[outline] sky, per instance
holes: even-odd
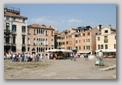
[[[24,16],[28,17],[28,25],[35,23],[36,24],[41,24],[39,25],[45,24],[47,26],[52,25],[54,28],[59,30],[59,32],[60,32],[69,28],[76,28],[80,26],[85,26],[89,25],[94,28],[98,26],[100,23],[102,26],[103,27],[108,27],[111,23],[112,27],[112,28],[116,28],[116,4],[5,4],[4,7],[8,6],[12,7],[19,8],[22,16]]]

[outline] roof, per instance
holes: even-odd
[[[22,17],[19,13],[11,11],[6,11],[8,10],[4,9],[4,16],[7,16],[19,18],[23,18],[28,19],[27,17],[23,16]]]
[[[47,26],[43,24],[44,25],[36,24],[30,24],[32,25],[28,25],[28,27],[33,28],[38,28],[43,29],[41,28],[45,29],[49,29],[54,30],[54,28],[50,25],[51,26]]]

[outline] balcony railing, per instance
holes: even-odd
[[[25,46],[27,44],[23,43],[22,46]]]
[[[17,32],[15,31],[10,32],[13,34],[17,34]]]
[[[27,45],[30,46],[30,44]]]
[[[17,45],[15,44],[17,43],[12,43],[13,46]]]
[[[4,41],[4,45],[9,46],[13,45],[11,44],[13,43],[5,42]]]
[[[22,35],[26,35],[26,32],[22,32]]]

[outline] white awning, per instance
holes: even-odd
[[[101,50],[96,50],[96,52],[100,52],[98,51],[102,50],[102,52],[116,52],[116,49],[99,49]]]
[[[90,51],[79,51],[76,53],[90,53]]]

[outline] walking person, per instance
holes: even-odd
[[[84,55],[85,61],[89,60],[88,59],[88,54],[86,52]]]
[[[71,51],[70,55],[72,61],[73,58],[73,53]]]
[[[78,56],[76,52],[74,55],[74,61],[76,61],[77,56]]]
[[[104,66],[102,65],[104,65],[103,62],[103,53],[101,49],[98,53],[98,58],[96,62],[96,65]],[[97,64],[98,61],[100,63]]]

